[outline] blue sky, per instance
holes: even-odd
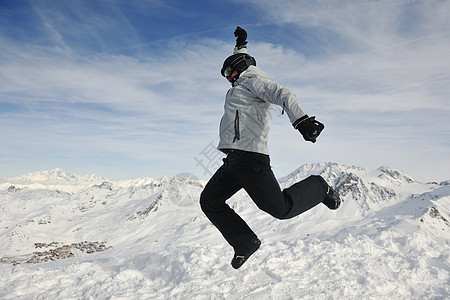
[[[106,0],[100,1],[0,0],[0,176],[14,176],[30,172],[61,168],[68,172],[80,174],[97,174],[113,180],[147,177],[174,176],[181,173],[189,173],[206,180],[220,162],[220,155],[212,149],[218,142],[218,126],[223,110],[224,96],[230,84],[219,74],[223,60],[231,54],[235,41],[233,32],[237,24],[248,31],[248,52],[256,57],[257,63],[271,78],[294,91],[308,114],[315,116],[327,126],[316,144],[306,143],[278,107],[273,110],[269,140],[273,170],[278,177],[285,176],[304,163],[328,161],[374,169],[383,166],[399,169],[422,181],[450,180],[450,109],[448,105],[450,92],[450,1],[339,1],[335,0],[309,1],[266,0],[234,1],[162,1]]]

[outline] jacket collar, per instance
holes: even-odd
[[[238,85],[242,84],[249,79],[253,77],[257,77],[268,78],[267,74],[260,69],[255,66],[249,66],[245,71],[241,73],[239,77],[232,85],[234,87]]]

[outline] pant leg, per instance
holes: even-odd
[[[230,172],[230,165],[226,157],[223,165],[220,167],[209,181],[202,192],[200,198],[201,209],[212,223],[221,233],[227,241],[236,251],[245,246],[246,242],[257,236],[255,234],[241,217],[225,203],[229,198],[242,188],[242,187],[236,179]]]
[[[284,219],[287,214],[292,210],[292,202],[290,198],[285,198],[277,181],[272,171],[270,164],[270,159],[268,155],[247,152],[242,157],[237,167],[232,170],[237,178],[250,197],[258,207],[260,209],[278,219]]]
[[[269,156],[261,154],[246,152],[241,158],[237,167],[231,170],[243,187],[255,203],[260,209],[279,219],[288,219],[296,216],[310,209],[323,201],[328,187],[324,179],[320,176],[311,176],[301,181],[282,191],[271,169]]]
[[[285,198],[290,199],[293,204],[291,211],[285,216],[286,219],[291,218],[300,214],[312,208],[322,202],[325,198],[328,188],[328,186],[324,179],[320,176],[312,175],[307,178],[299,182],[284,190],[283,191]]]

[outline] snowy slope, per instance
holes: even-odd
[[[228,203],[246,220],[259,236],[264,244],[240,270],[231,269],[230,262],[233,252],[217,231],[203,215],[198,206],[198,199],[205,182],[180,178],[145,178],[116,182],[111,182],[100,177],[72,175],[56,170],[0,179],[0,257],[4,262],[0,264],[0,299],[280,299],[448,299],[450,294],[450,186],[448,182],[423,184],[400,171],[384,167],[374,170],[328,163],[305,165],[280,180],[281,186],[287,186],[312,174],[320,174],[339,191],[345,201],[340,209],[331,212],[322,204],[294,219],[281,221],[259,211],[244,192],[237,193]],[[36,253],[52,259],[43,263],[29,263]],[[60,256],[69,252],[73,254],[67,258]],[[44,248],[35,248],[39,242]],[[69,250],[60,250],[65,245]]]

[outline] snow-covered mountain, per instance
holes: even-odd
[[[59,169],[9,178],[0,178],[0,274],[3,278],[0,284],[0,299],[61,298],[86,299],[359,299],[447,299],[450,293],[450,181],[439,183],[420,183],[405,173],[385,167],[374,170],[331,163],[306,164],[278,181],[284,188],[312,174],[323,176],[340,194],[345,201],[339,210],[330,211],[322,204],[291,220],[277,220],[259,210],[242,190],[228,202],[248,222],[263,242],[260,250],[237,272],[229,264],[233,251],[199,209],[198,198],[206,182],[182,178],[144,178],[115,182],[93,175],[84,176],[68,174]]]
[[[96,175],[81,175],[69,174],[60,169],[54,169],[52,170],[32,173],[16,177],[0,177],[0,189],[7,187],[13,186],[17,188],[21,188],[25,187],[36,190],[37,189],[56,190],[68,192],[73,192],[102,182],[106,179]]]
[[[287,176],[280,179],[282,186],[287,187],[312,174],[317,175],[321,175],[330,185],[334,186],[344,201],[346,200],[355,205],[354,209],[360,212],[361,216],[367,214],[370,210],[390,205],[414,192],[421,192],[425,185],[416,181],[410,176],[400,171],[391,169],[387,167],[381,167],[374,171],[370,171],[362,167],[350,166],[344,166],[333,163],[318,163],[316,164],[306,164]]]

